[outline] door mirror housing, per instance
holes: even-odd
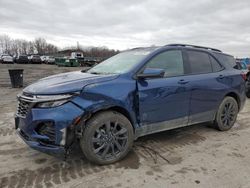
[[[137,78],[141,79],[152,78],[163,78],[165,73],[164,69],[151,68],[147,68],[141,73],[137,74]]]

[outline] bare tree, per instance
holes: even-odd
[[[35,52],[35,50],[34,43],[30,41],[28,43],[28,54],[34,54]]]
[[[33,54],[37,53],[41,55],[43,55],[56,54],[58,51],[58,47],[52,44],[48,43],[47,42],[44,38],[37,38],[33,41],[29,41],[22,39],[12,39],[7,35],[0,35],[0,53],[7,53],[12,55],[25,54]],[[73,51],[82,51],[85,57],[97,57],[101,59],[105,59],[118,53],[119,53],[119,51],[113,50],[106,47],[90,47],[86,48],[81,47],[78,43],[77,48],[73,47],[67,48],[68,50]]]
[[[0,48],[2,49],[0,49],[2,53],[10,53],[11,51],[11,40],[9,36],[7,35],[1,35],[0,38]]]

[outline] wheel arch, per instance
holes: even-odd
[[[94,111],[90,112],[87,118],[85,118],[85,122],[91,119],[91,118],[99,113],[105,112],[108,111],[112,111],[117,112],[125,116],[130,122],[132,126],[134,131],[135,131],[136,122],[133,119],[128,110],[122,107],[118,106],[109,106],[109,107],[98,109],[97,109]]]
[[[240,98],[237,93],[233,92],[230,92],[226,94],[224,98],[229,96],[230,97],[234,98],[237,102],[239,110],[241,107],[241,105]]]

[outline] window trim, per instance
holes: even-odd
[[[147,65],[152,59],[161,54],[169,51],[180,51],[182,56],[183,63],[183,67],[184,73],[182,75],[170,76],[165,76],[161,78],[146,78],[146,80],[157,79],[163,79],[182,76],[188,75],[185,73],[187,72],[187,68],[185,64],[187,64],[186,62],[187,60],[184,53],[182,48],[174,48],[172,49],[168,49],[160,52],[154,55],[149,59],[148,59],[142,67],[135,73],[134,78],[137,79],[139,78],[137,78],[137,74],[138,74],[142,73],[145,69]]]
[[[211,54],[209,54],[209,59],[212,58],[220,65],[221,69],[219,71],[215,71],[213,70],[213,66],[211,60],[210,60],[212,67],[212,69],[213,73],[220,72],[224,70],[226,68]]]

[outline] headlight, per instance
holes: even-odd
[[[56,107],[64,104],[69,101],[72,97],[76,95],[76,92],[75,94],[59,95],[44,95],[36,96],[37,103],[35,107],[40,108],[47,108]]]
[[[41,108],[47,108],[56,107],[62,105],[67,102],[68,102],[68,99],[64,100],[52,101],[45,102],[37,103],[36,107]]]

